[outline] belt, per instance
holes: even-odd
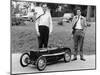
[[[47,25],[37,25],[40,26],[46,26],[49,27]]]
[[[83,32],[83,29],[74,29],[77,30],[82,30]]]

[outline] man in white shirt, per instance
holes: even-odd
[[[74,17],[72,21],[73,31],[72,31],[74,43],[74,59],[73,57],[72,61],[77,60],[78,48],[80,49],[80,60],[86,61],[85,60],[83,56],[83,46],[85,33],[85,29],[87,25],[85,17],[84,18],[81,14],[81,10],[82,9],[78,8],[77,8],[76,12],[77,10],[77,15],[75,16]]]
[[[37,19],[35,24],[36,30],[38,37],[39,44],[39,48],[47,48],[48,44],[49,36],[49,34],[51,34],[53,26],[52,25],[52,20],[50,12],[48,9],[47,5],[45,4],[42,5],[43,13],[43,14],[39,16],[36,17],[39,19]],[[37,14],[38,14],[38,13],[37,12]]]

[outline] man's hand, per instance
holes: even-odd
[[[51,32],[49,32],[49,35],[51,35]]]
[[[40,34],[37,30],[37,35],[40,36]]]
[[[69,38],[70,41],[73,37],[72,33]]]

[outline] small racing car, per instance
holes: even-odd
[[[20,59],[20,63],[22,67],[26,67],[30,64],[35,65],[38,70],[40,71],[44,70],[49,62],[52,62],[57,61],[63,58],[65,62],[70,62],[71,58],[71,49],[67,47],[53,47],[55,48],[51,48],[36,50],[31,50],[28,52],[26,52],[22,54]]]

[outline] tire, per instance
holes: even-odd
[[[64,55],[64,59],[65,63],[68,62],[72,61],[71,60],[71,53],[68,49],[68,51],[66,51]]]
[[[20,61],[20,63],[22,67],[27,67],[29,65],[29,61],[30,57],[29,58],[29,53],[25,53],[21,56]]]
[[[47,62],[45,57],[41,56],[37,59],[35,66],[36,64],[36,68],[40,71],[44,70],[46,67],[46,62]]]

